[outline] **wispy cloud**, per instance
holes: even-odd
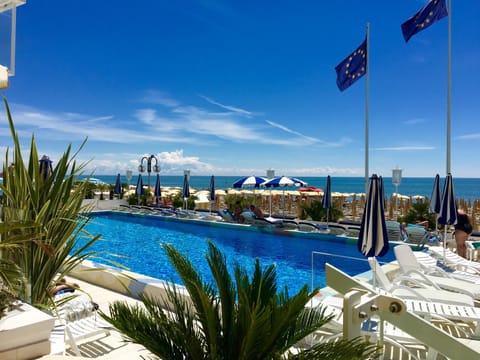
[[[414,118],[404,121],[403,123],[407,125],[415,125],[419,124],[427,122],[426,121],[426,119],[422,118]]]
[[[203,95],[198,95],[202,98],[211,104],[215,105],[227,110],[250,117],[253,115],[252,112],[236,107],[222,104],[208,97]]]
[[[272,126],[282,130],[286,132],[297,136],[313,142],[318,142],[319,140],[315,138],[304,135],[301,133],[293,130],[285,126],[275,122],[268,120],[266,120],[267,123]]]
[[[457,138],[455,139],[462,140],[475,140],[480,139],[480,133],[473,133],[471,134],[467,134],[455,137]]]
[[[88,138],[89,142],[105,142],[121,144],[138,144],[154,142],[219,146],[229,142],[245,144],[249,143],[297,147],[313,145],[323,147],[340,147],[352,142],[348,137],[326,141],[307,135],[276,122],[261,119],[261,115],[235,106],[225,105],[206,96],[200,96],[209,103],[227,111],[217,112],[189,104],[182,104],[161,92],[149,90],[142,99],[152,105],[159,105],[163,108],[151,106],[134,110],[133,116],[120,119],[113,115],[94,115],[69,112],[52,112],[16,104],[12,106],[17,130],[21,134],[30,135],[34,132],[36,137],[46,137],[54,141],[80,141]],[[6,123],[0,122],[0,127],[6,127]],[[249,121],[245,118],[252,118],[256,121]]]
[[[140,100],[142,102],[152,104],[156,104],[164,106],[170,108],[180,106],[180,102],[172,98],[167,94],[163,92],[155,90],[147,90],[144,95]]]

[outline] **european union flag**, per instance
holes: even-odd
[[[342,91],[346,89],[350,86],[360,78],[366,73],[367,63],[367,40],[365,39],[363,43],[351,54],[335,67],[337,74],[337,84],[338,88]]]
[[[417,33],[427,28],[437,21],[444,17],[448,16],[448,12],[445,0],[430,0],[423,8],[412,17],[402,24],[401,27],[404,38],[407,43],[411,37]]]

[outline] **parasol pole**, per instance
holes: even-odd
[[[369,31],[369,23],[367,23],[366,30],[366,95],[365,118],[365,193],[369,192],[368,191],[369,171]]]
[[[451,45],[451,17],[452,19],[451,10],[451,4],[452,0],[447,0],[448,6],[448,66],[447,94],[447,126],[446,153],[446,174],[451,173]]]

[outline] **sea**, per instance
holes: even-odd
[[[431,198],[434,182],[434,177],[430,178],[420,177],[404,177],[398,187],[398,193],[402,195],[411,196],[419,195]],[[459,199],[472,200],[480,199],[480,178],[453,178],[455,196]],[[350,193],[365,193],[365,181],[364,177],[339,177],[331,176],[331,188],[332,192]],[[209,188],[210,184],[210,176],[200,176],[190,175],[189,186],[197,190],[204,190]],[[215,176],[215,189],[227,189],[232,188],[234,182],[240,178],[239,176]],[[183,175],[179,176],[160,176],[161,182],[161,186],[172,187],[182,187],[183,183]],[[312,186],[323,189],[326,184],[326,177],[297,177],[308,183],[308,186]],[[383,180],[385,196],[387,197],[396,192],[396,187],[392,182],[392,177],[384,177]],[[117,175],[94,175],[93,177],[102,181],[108,184],[115,184]],[[138,175],[133,175],[130,181],[127,180],[126,175],[121,175],[121,182],[133,185],[137,183]],[[152,173],[150,177],[150,183],[152,187],[155,185],[156,175]],[[142,174],[143,185],[147,185],[148,179],[148,175]],[[441,178],[440,185],[441,189],[443,188],[444,178]],[[297,188],[284,188],[294,190]]]

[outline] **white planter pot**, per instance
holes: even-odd
[[[20,360],[36,358],[50,353],[50,342],[49,338],[54,325],[55,318],[23,302],[20,307],[10,312],[0,320],[0,359],[9,360]]]

